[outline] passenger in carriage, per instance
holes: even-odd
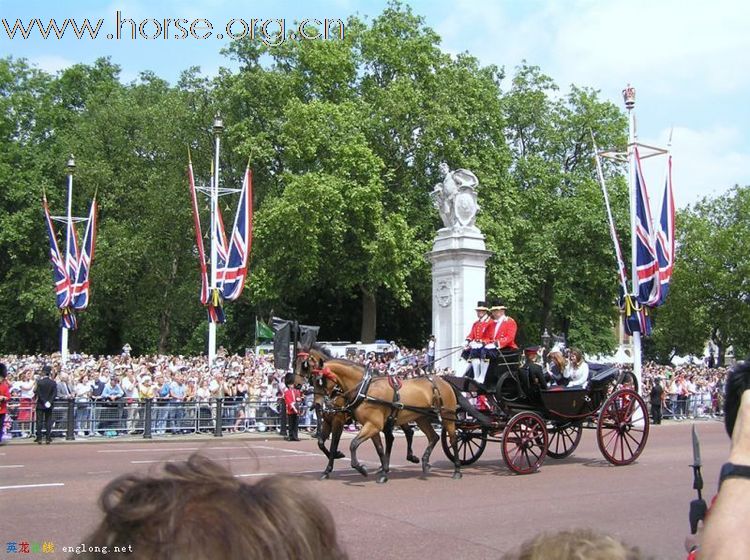
[[[541,390],[547,389],[547,385],[542,366],[537,363],[538,351],[538,347],[537,346],[524,348],[525,362],[520,369],[521,381],[525,392],[530,399],[538,399]]]
[[[475,309],[477,314],[477,320],[474,322],[470,331],[466,338],[466,344],[462,353],[461,357],[471,363],[470,369],[473,369],[473,376],[476,380],[480,374],[481,365],[484,359],[484,348],[486,341],[486,333],[487,328],[490,323],[489,312],[486,301],[479,301]]]
[[[554,385],[563,386],[567,385],[568,381],[564,376],[567,365],[565,358],[561,352],[557,351],[552,351],[547,356],[547,370],[546,379],[549,385]]]
[[[485,336],[488,340],[484,353],[485,359],[481,365],[481,370],[478,382],[484,383],[489,365],[489,361],[499,359],[506,356],[506,362],[516,362],[516,359],[509,359],[509,355],[516,355],[518,348],[515,341],[517,326],[515,320],[506,315],[506,306],[502,304],[499,300],[495,300],[490,310],[492,317],[487,328]]]
[[[585,360],[582,353],[579,349],[572,348],[570,352],[569,363],[563,374],[565,378],[569,380],[568,387],[585,387],[588,381],[589,369],[588,365]]]

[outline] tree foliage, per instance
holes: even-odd
[[[655,350],[659,358],[668,359],[677,354],[702,355],[708,339],[718,348],[718,364],[723,364],[726,351],[732,345],[736,356],[744,356],[750,349],[750,239],[750,187],[735,187],[732,191],[716,198],[707,198],[678,214],[678,237],[675,269],[669,298],[664,307],[658,310],[654,335]]]
[[[199,182],[207,182],[213,143],[209,125],[218,110],[226,123],[221,160],[222,184],[235,187],[249,159],[254,178],[254,239],[248,286],[239,301],[227,307],[228,324],[219,331],[222,344],[236,350],[252,343],[254,317],[278,314],[321,326],[324,338],[362,340],[384,337],[418,345],[429,335],[432,301],[429,263],[425,258],[440,222],[428,194],[440,179],[439,164],[471,169],[480,179],[478,224],[493,255],[488,264],[488,296],[504,298],[521,326],[520,343],[538,343],[542,330],[561,333],[590,353],[613,349],[617,291],[614,258],[593,159],[592,134],[601,147],[623,148],[627,137],[625,115],[590,88],[573,86],[564,93],[539,68],[523,63],[506,76],[505,68],[483,66],[468,53],[449,55],[440,47],[440,37],[412,10],[394,1],[374,19],[348,18],[344,40],[288,41],[274,47],[246,40],[231,44],[226,54],[239,62],[239,71],[222,70],[210,81],[191,67],[174,86],[148,72],[129,84],[121,81],[119,68],[105,59],[50,75],[15,59],[0,60],[0,313],[0,350],[9,351],[55,350],[58,330],[40,201],[45,188],[54,212],[63,213],[66,159],[72,152],[77,158],[75,211],[82,214],[95,191],[101,207],[99,241],[92,276],[92,305],[83,315],[75,343],[90,352],[114,352],[127,341],[138,351],[200,352],[205,346],[205,314],[197,300],[199,281],[185,171],[189,144]],[[731,327],[744,321],[743,309],[714,294],[744,298],[736,284],[738,272],[717,258],[739,256],[738,249],[708,235],[719,215],[735,211],[728,201],[707,218],[708,206],[694,209],[683,218],[690,236],[681,238],[681,258],[692,264],[677,267],[671,304],[659,311],[659,324],[680,323],[668,310],[697,301],[695,331],[676,345],[657,332],[654,343],[673,350],[695,344],[702,329],[725,345],[747,346]],[[627,251],[627,192],[622,169],[611,163],[605,168],[616,218]],[[705,270],[723,270],[721,278],[701,291],[696,281]],[[694,237],[703,230],[711,251],[696,248]],[[234,204],[222,199],[222,211],[229,216]]]

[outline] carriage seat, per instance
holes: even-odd
[[[613,364],[589,364],[589,376],[587,385],[592,389],[601,389],[610,383],[619,373],[619,368]]]

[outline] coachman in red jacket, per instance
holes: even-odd
[[[461,358],[471,362],[470,370],[472,368],[474,378],[478,377],[484,355],[484,347],[487,342],[487,328],[490,322],[489,313],[489,309],[485,301],[479,301],[475,309],[477,314],[477,319],[473,324],[469,333],[466,338],[466,344]]]

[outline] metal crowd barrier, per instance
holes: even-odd
[[[231,397],[210,399],[205,401],[176,401],[165,399],[127,400],[106,401],[98,399],[82,401],[56,399],[52,408],[53,420],[52,436],[72,440],[94,437],[112,437],[128,435],[140,435],[147,440],[155,436],[195,434],[205,434],[220,437],[225,433],[250,432],[255,431],[266,432],[283,431],[286,427],[286,416],[283,403],[279,402],[237,400]],[[33,400],[10,399],[5,432],[15,437],[34,437],[36,429],[36,409]],[[300,430],[317,428],[314,412],[304,405],[301,412],[299,426]]]

